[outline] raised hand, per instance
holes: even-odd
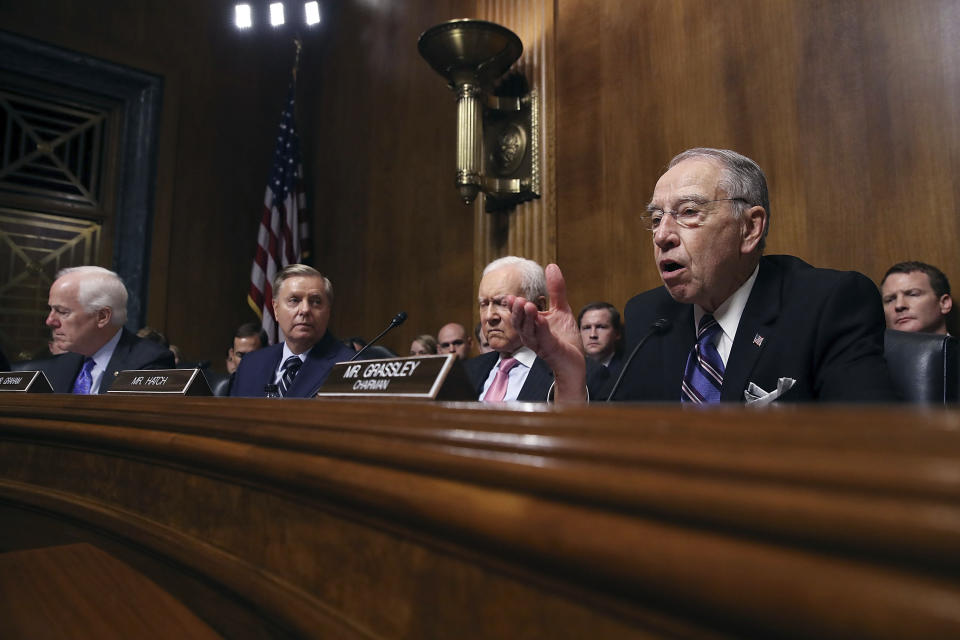
[[[556,402],[583,402],[586,397],[586,381],[585,363],[577,321],[567,301],[565,283],[560,267],[551,263],[545,270],[547,289],[550,301],[548,310],[540,311],[534,303],[518,296],[507,296],[505,302],[511,309],[513,324],[524,345],[534,351],[554,372],[556,382],[555,397]]]

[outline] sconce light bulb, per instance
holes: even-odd
[[[235,23],[238,29],[246,29],[252,27],[252,21],[251,6],[248,4],[237,4],[235,7]]]
[[[320,21],[320,17],[319,2],[315,1],[306,2],[304,6],[305,12],[305,18],[307,26],[312,26],[318,24]]]
[[[284,24],[284,6],[281,2],[270,3],[269,10],[270,8],[270,18],[271,24],[275,27],[280,26]]]

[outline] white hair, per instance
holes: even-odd
[[[77,300],[87,313],[93,313],[105,308],[111,308],[111,317],[110,324],[119,327],[126,324],[128,292],[123,282],[116,273],[105,268],[94,266],[80,266],[61,270],[56,275],[57,280],[66,275],[76,274],[83,277],[78,278],[77,285]]]
[[[708,159],[719,163],[723,171],[718,185],[726,194],[728,198],[743,199],[747,204],[737,202],[734,207],[735,215],[739,218],[747,208],[758,205],[763,207],[767,214],[767,222],[758,249],[763,250],[771,222],[771,215],[768,188],[764,172],[754,160],[731,150],[699,147],[686,150],[673,158],[668,165],[668,169],[687,159]]]
[[[484,268],[481,277],[485,276],[489,273],[498,269],[509,266],[514,266],[518,269],[521,279],[521,295],[528,300],[535,302],[541,297],[547,298],[546,282],[544,269],[535,261],[516,256],[506,256],[492,261]]]

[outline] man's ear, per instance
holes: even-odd
[[[751,207],[742,213],[741,218],[742,231],[741,250],[741,254],[748,254],[753,252],[759,245],[763,237],[767,224],[767,213],[763,207],[758,205]]]
[[[941,296],[939,301],[940,311],[942,315],[948,315],[952,309],[952,298],[949,294],[945,294]]]
[[[535,303],[539,311],[547,311],[547,300],[545,296],[540,296],[536,299]]]
[[[109,325],[110,321],[112,317],[112,309],[108,307],[104,307],[96,311],[96,324],[98,328],[103,328]]]

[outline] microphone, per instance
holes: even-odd
[[[643,345],[654,335],[661,335],[666,333],[672,328],[672,322],[667,318],[660,318],[653,322],[648,333],[642,338],[626,360],[614,385],[611,391],[606,398],[606,402],[610,402],[618,389],[625,374],[632,361]]]
[[[404,310],[394,316],[387,328],[386,328],[372,340],[368,343],[351,358],[350,361],[354,361],[365,351],[383,337],[383,336],[394,328],[404,323],[407,318],[407,314]]]

